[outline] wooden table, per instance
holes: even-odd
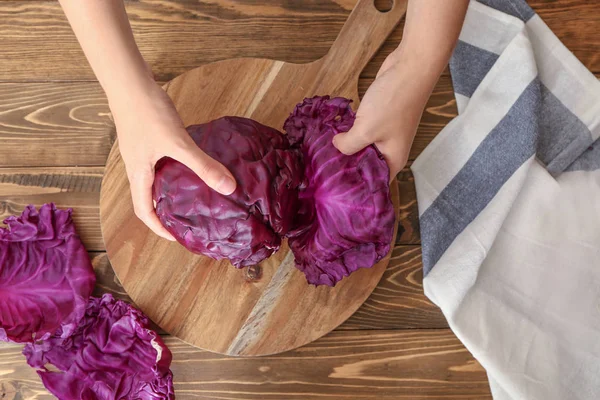
[[[174,354],[173,369],[178,399],[478,399],[491,399],[485,372],[453,335],[440,311],[423,296],[417,209],[414,185],[408,169],[398,175],[402,201],[402,226],[389,268],[377,289],[360,310],[337,331],[310,345],[282,355],[255,359],[234,359],[201,351],[167,336],[166,341]],[[103,167],[116,133],[105,98],[56,1],[0,0],[0,217],[20,213],[26,205],[50,202],[74,209],[77,227],[93,259],[98,278],[97,294],[108,291],[123,299],[127,298],[114,275],[106,257],[100,232],[98,205]],[[162,83],[195,66],[225,58],[250,56],[274,58],[292,62],[307,62],[322,56],[328,50],[356,0],[316,0],[292,2],[284,0],[209,0],[200,2],[181,0],[130,0],[126,4],[140,48]],[[590,70],[600,73],[600,1],[573,0],[535,1],[529,3]],[[2,344],[0,348],[0,399],[51,399],[33,370],[24,362],[19,346]],[[443,74],[425,111],[410,159],[414,159],[456,113],[449,74]],[[399,27],[363,73],[359,90],[364,93],[385,56],[399,43],[403,26]]]

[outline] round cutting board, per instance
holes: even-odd
[[[102,184],[100,207],[102,232],[110,261],[124,288],[140,309],[165,331],[193,345],[210,351],[237,356],[252,356],[274,354],[293,349],[313,341],[334,329],[354,313],[376,287],[389,261],[389,256],[371,268],[361,269],[339,282],[336,287],[315,287],[308,284],[304,275],[295,268],[293,257],[286,244],[274,255],[259,265],[239,270],[225,261],[217,261],[189,252],[180,244],[161,239],[150,231],[134,214],[124,165],[116,142],[109,156]],[[357,80],[360,72],[401,18],[406,8],[406,1],[396,1],[391,10],[384,14],[376,10],[372,0],[359,0],[327,56],[312,63],[301,65],[262,59],[233,59],[205,65],[181,75],[166,85],[165,89],[172,99],[186,126],[205,122],[227,115],[245,116],[281,130],[284,121],[296,104],[306,97],[325,94],[353,98],[358,106]],[[391,185],[392,201],[398,210],[398,188],[395,181]]]

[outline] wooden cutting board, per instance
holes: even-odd
[[[219,262],[189,252],[179,244],[170,242],[156,236],[134,215],[125,168],[116,142],[109,156],[102,184],[100,207],[102,231],[109,259],[124,288],[139,308],[164,330],[193,345],[210,351],[237,356],[251,356],[275,354],[304,345],[330,332],[354,313],[376,287],[389,261],[389,256],[370,269],[362,269],[342,281],[334,288],[309,286],[303,274],[294,267],[293,257],[286,245],[271,258],[254,267],[238,270],[225,261]],[[359,74],[406,12],[406,0],[397,0],[387,13],[378,12],[371,0],[359,0],[331,49],[323,58],[308,64],[295,64],[263,59],[232,59],[205,65],[179,76],[165,86],[186,126],[209,121],[227,115],[245,116],[281,130],[284,121],[297,104],[307,97],[318,95],[342,96],[354,99],[354,108],[358,106],[359,99],[357,89]],[[398,209],[398,187],[395,181],[391,184],[394,206]]]

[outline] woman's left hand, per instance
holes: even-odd
[[[375,80],[365,94],[357,111],[355,123],[349,132],[336,135],[333,142],[340,152],[349,155],[353,154],[371,144],[375,144],[386,160],[390,169],[391,178],[397,175],[406,164],[415,134],[425,106],[432,90],[431,79],[422,79],[418,71],[397,50],[388,56],[379,71]]]

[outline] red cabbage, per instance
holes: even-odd
[[[292,145],[300,148],[303,154],[305,166],[304,173],[308,183],[299,194],[301,202],[296,221],[297,227],[288,234],[290,247],[295,257],[296,266],[304,272],[310,284],[333,286],[344,277],[360,268],[370,268],[389,253],[395,222],[395,214],[389,191],[389,167],[377,149],[372,145],[351,156],[344,155],[333,146],[332,141],[335,134],[348,131],[354,123],[355,115],[349,105],[351,101],[343,98],[330,98],[326,96],[307,99],[297,107],[284,124],[284,128]]]
[[[149,321],[142,313],[121,300],[116,300],[108,293],[101,298],[90,298],[84,317],[76,329],[66,336],[61,330],[45,341],[26,345],[23,351],[30,366],[41,369],[38,373],[47,389],[58,398],[66,400],[79,399],[108,400],[119,399],[144,400],[175,399],[170,367],[172,355],[159,336],[149,328]],[[54,365],[54,369],[47,368],[48,364]]]
[[[298,189],[301,184],[302,171],[301,156],[299,150],[290,150],[287,138],[276,130],[249,119],[238,117],[225,117],[205,124],[191,126],[187,129],[196,144],[206,153],[223,164],[230,170],[237,182],[237,189],[231,196],[224,196],[209,188],[197,175],[184,165],[170,158],[162,158],[157,165],[153,191],[157,214],[162,223],[173,236],[190,251],[208,256],[218,260],[225,258],[238,268],[258,263],[270,256],[281,246],[281,236],[289,232],[298,204]]]
[[[389,167],[373,144],[349,157],[341,153],[332,145],[333,136],[352,127],[355,117],[348,99],[324,97],[307,99],[297,106],[284,125],[287,136],[249,119],[237,117],[225,117],[205,124],[188,127],[189,133],[200,148],[230,169],[239,184],[232,196],[223,196],[210,189],[190,169],[168,157],[157,164],[154,191],[157,213],[164,226],[189,250],[218,259],[228,258],[237,268],[261,262],[279,248],[282,237],[287,236],[298,266],[311,284],[333,286],[344,277],[360,268],[369,268],[387,255],[390,249],[395,221],[395,214],[389,191]]]
[[[0,341],[29,342],[46,338],[59,329],[63,335],[69,335],[84,314],[87,302],[95,283],[95,277],[89,257],[75,230],[71,216],[72,210],[59,210],[52,203],[41,206],[38,214],[34,206],[30,205],[25,209],[20,217],[9,217],[4,222],[9,228],[0,228]]]

